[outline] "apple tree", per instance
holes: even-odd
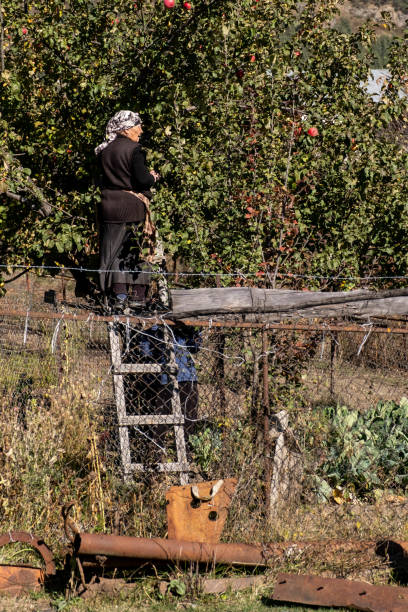
[[[395,134],[395,126],[406,125],[406,100],[400,94],[406,79],[407,39],[396,37],[389,52],[391,77],[378,104],[363,89],[373,60],[371,51],[375,35],[368,25],[353,33],[341,33],[332,27],[338,0],[195,0],[188,3],[153,0],[80,0],[18,3],[1,0],[1,95],[0,177],[2,194],[0,204],[0,249],[4,263],[33,263],[96,266],[97,236],[95,210],[98,199],[94,147],[101,142],[107,120],[117,110],[128,107],[141,113],[144,122],[149,164],[163,175],[152,205],[156,222],[169,256],[180,259],[188,270],[237,275],[221,277],[226,284],[260,283],[269,286],[300,286],[312,284],[301,275],[316,276],[314,286],[339,287],[345,277],[403,276],[407,274],[407,154]]]

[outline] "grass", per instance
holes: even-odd
[[[169,597],[159,600],[150,594],[146,595],[145,588],[141,586],[128,596],[111,598],[107,597],[98,597],[88,600],[81,600],[77,598],[67,601],[59,596],[49,598],[39,597],[30,597],[18,598],[10,597],[0,599],[0,612],[39,612],[47,610],[53,610],[69,612],[129,612],[133,610],[140,610],[151,612],[190,610],[197,612],[251,612],[255,611],[264,612],[311,612],[347,612],[342,608],[324,608],[304,606],[293,604],[274,603],[271,599],[267,589],[248,591],[241,593],[229,593],[219,596],[204,596],[192,598],[175,598]]]

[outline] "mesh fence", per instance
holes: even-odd
[[[407,322],[379,320],[371,325],[352,325],[348,322],[276,325],[269,328],[254,324],[235,325],[196,321],[194,325],[168,322],[164,319],[102,318],[66,306],[64,314],[52,305],[21,311],[4,302],[0,319],[0,421],[0,530],[27,529],[43,534],[56,548],[63,543],[60,514],[62,505],[75,500],[76,518],[82,529],[110,532],[119,525],[123,534],[145,536],[164,536],[166,531],[165,490],[178,483],[236,477],[238,483],[225,533],[225,540],[258,541],[307,535],[312,536],[354,533],[357,528],[375,536],[404,529],[405,520],[393,513],[388,528],[383,519],[373,519],[372,510],[382,495],[397,497],[405,492],[408,471]],[[361,507],[366,520],[349,517]]]

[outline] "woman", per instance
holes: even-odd
[[[140,262],[140,246],[143,235],[143,224],[146,218],[146,208],[149,219],[149,201],[152,196],[150,189],[160,176],[154,171],[149,171],[146,166],[146,158],[139,142],[142,131],[142,123],[138,113],[123,110],[116,113],[107,124],[105,141],[95,149],[102,171],[102,196],[100,208],[100,286],[105,295],[111,297],[115,308],[123,310],[127,303],[134,308],[140,308],[145,305],[146,293],[150,280],[150,265]]]

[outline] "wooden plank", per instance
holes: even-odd
[[[111,353],[111,358],[114,369],[120,368],[121,364],[121,352],[120,339],[118,331],[116,325],[113,323],[108,324]]]
[[[253,321],[256,323],[265,322],[278,322],[289,318],[299,320],[299,318],[311,319],[322,318],[332,318],[363,319],[362,323],[366,322],[367,318],[372,317],[388,317],[408,315],[408,300],[404,298],[390,298],[379,300],[368,300],[334,305],[318,306],[278,313],[247,313],[244,319],[248,322]]]
[[[182,425],[184,422],[184,415],[165,414],[167,415],[151,415],[147,414],[145,415],[126,415],[122,417],[119,421],[119,426],[124,427],[144,425]]]
[[[208,579],[203,580],[201,584],[201,592],[205,594],[219,594],[231,591],[239,591],[250,588],[264,585],[267,581],[267,577],[263,575],[257,575],[253,576],[240,576],[232,578]]]
[[[237,309],[242,312],[252,312],[252,302],[249,288],[233,288],[225,290],[212,288],[208,289],[170,290],[172,314],[175,315],[185,314],[187,315],[192,313],[203,314],[220,312],[227,313],[237,312]]]
[[[273,426],[269,432],[269,439],[276,439],[274,457],[272,467],[272,476],[270,485],[269,504],[269,511],[271,519],[274,519],[284,507],[291,503],[295,503],[296,498],[300,492],[299,482],[301,482],[303,465],[302,458],[299,454],[290,449],[286,442],[286,433],[288,429],[289,421],[289,414],[284,409],[271,416],[271,423]]]
[[[122,363],[121,365],[114,368],[114,375],[134,374],[157,373],[163,372],[163,368],[160,364],[138,363]]]
[[[252,288],[222,288],[175,290],[171,290],[172,315],[180,318],[190,316],[243,313],[273,313],[296,316],[303,315],[310,317],[323,316],[353,316],[365,314],[378,315],[408,315],[408,289],[379,292],[361,290],[346,292],[308,292],[288,290],[272,290]]]
[[[131,463],[131,472],[134,471],[147,471],[152,468],[160,472],[188,472],[189,468],[189,464],[171,463],[167,463],[149,464],[149,465],[141,463]]]

